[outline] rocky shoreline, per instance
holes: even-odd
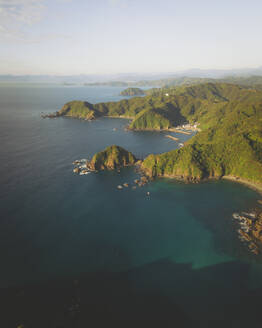
[[[73,163],[74,167],[73,172],[80,175],[86,175],[92,172],[91,171],[88,167],[87,165],[87,161],[88,163],[87,159],[82,159],[78,160],[75,160]]]
[[[204,182],[223,179],[228,180],[246,185],[250,188],[255,190],[262,194],[262,185],[251,182],[246,180],[239,177],[231,176],[213,177],[209,177],[201,179],[194,177],[182,175],[167,175],[165,174],[161,176],[152,176],[148,170],[142,166],[143,162],[142,160],[138,160],[134,158],[131,162],[124,162],[120,164],[115,163],[114,160],[109,162],[105,166],[105,163],[98,165],[96,164],[96,160],[89,161],[86,159],[75,160],[73,163],[74,167],[73,172],[80,175],[86,175],[92,172],[97,172],[104,169],[115,170],[119,171],[121,167],[132,166],[136,166],[137,170],[140,174],[148,180],[151,180],[158,177],[162,178],[173,179],[181,182],[188,183],[195,183],[193,184]]]
[[[253,210],[248,212],[234,213],[232,215],[233,219],[237,222],[238,226],[238,231],[239,238],[247,247],[253,254],[257,255],[262,253],[262,208],[256,208]]]
[[[133,182],[129,183],[126,182],[120,185],[117,185],[117,189],[121,190],[129,187],[133,190],[144,186],[152,180],[144,174],[140,169],[141,161],[138,160],[134,165],[137,173],[140,174],[140,178],[135,179]],[[73,172],[76,174],[81,175],[87,175],[91,173],[96,173],[100,170],[96,170],[91,162],[86,159],[78,159],[80,160],[76,160],[72,163],[74,166]],[[120,167],[112,167],[108,169],[114,170],[120,173]],[[151,195],[150,194],[149,190],[148,192],[147,190],[147,196]]]
[[[242,178],[234,176],[223,176],[222,179],[228,180],[236,182],[243,184],[256,191],[262,194],[262,184],[252,182]]]
[[[85,159],[77,160],[73,162],[74,167],[73,172],[80,175],[86,175],[92,172],[97,172],[103,170],[114,170],[120,173],[120,169],[127,166],[134,166],[137,173],[140,173],[140,178],[136,179],[132,182],[125,182],[116,186],[116,189],[121,190],[131,188],[134,190],[145,185],[155,178],[147,174],[146,170],[143,170],[142,161],[135,158],[133,154],[118,146],[114,145],[108,147],[104,150],[94,155],[91,161]],[[237,230],[239,239],[246,245],[247,249],[255,255],[262,254],[262,208],[258,207],[249,211],[232,214],[234,220],[237,224]],[[204,181],[187,176],[168,176],[166,177],[171,178],[189,183],[196,183]],[[234,177],[229,177],[227,176],[223,178],[243,183],[242,179]],[[205,180],[217,179],[218,181],[219,178],[212,177]],[[149,196],[151,192],[147,191],[146,195]],[[257,202],[262,206],[262,200]],[[252,183],[250,187],[255,187]]]

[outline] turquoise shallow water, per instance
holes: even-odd
[[[77,176],[72,173],[72,161],[81,158],[89,158],[96,152],[111,144],[117,144],[126,148],[142,158],[150,153],[160,153],[177,147],[177,143],[165,137],[165,133],[149,132],[126,132],[124,128],[128,121],[119,119],[102,119],[92,122],[64,118],[51,120],[40,118],[40,113],[55,111],[67,101],[77,99],[95,102],[121,99],[118,95],[122,88],[103,88],[51,86],[0,86],[0,135],[1,139],[0,196],[1,219],[0,224],[0,257],[1,261],[0,282],[1,287],[35,281],[44,281],[51,278],[69,276],[98,271],[125,273],[134,290],[161,293],[178,304],[189,317],[202,322],[207,315],[210,320],[230,307],[236,311],[241,304],[246,308],[245,298],[252,293],[254,302],[259,299],[262,280],[261,257],[252,256],[238,239],[232,216],[232,212],[253,207],[259,197],[257,193],[241,185],[226,181],[204,183],[197,185],[188,185],[169,180],[159,179],[138,190],[126,189],[119,191],[116,186],[125,182],[132,183],[137,176],[133,169],[123,169],[120,174],[113,172]],[[183,142],[186,136],[178,135]],[[208,316],[206,310],[207,302],[209,311]],[[150,196],[145,195],[150,190]]]

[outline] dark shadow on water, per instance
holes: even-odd
[[[26,328],[59,328],[111,327],[113,323],[115,327],[205,327],[261,327],[260,313],[262,302],[262,289],[249,290],[248,285],[250,265],[237,262],[224,263],[196,270],[192,269],[191,264],[177,264],[165,259],[124,272],[118,273],[107,272],[87,273],[76,277],[56,279],[45,283],[34,284],[2,289],[0,293],[0,326],[5,328],[18,327],[21,323]]]

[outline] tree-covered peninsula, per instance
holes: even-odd
[[[145,92],[142,90],[143,89],[130,87],[120,92],[120,95],[123,96],[140,96],[145,95]]]
[[[51,116],[68,116],[90,120],[101,116],[105,116],[131,118],[132,122],[129,127],[131,129],[143,130],[150,129],[158,130],[171,128],[186,122],[192,123],[199,122],[202,130],[211,125],[226,111],[230,111],[237,106],[241,109],[258,102],[262,95],[261,91],[231,84],[219,83],[208,83],[191,86],[185,86],[160,89],[151,89],[146,92],[148,96],[142,97],[136,97],[115,102],[106,102],[94,104],[84,101],[72,101],[64,105],[62,109]]]
[[[150,155],[143,162],[142,167],[149,176],[158,176],[179,178],[184,180],[197,181],[207,178],[218,178],[226,176],[256,184],[260,189],[262,186],[262,93],[255,90],[242,89],[241,87],[229,87],[225,85],[223,92],[216,93],[218,98],[214,103],[207,106],[205,110],[201,109],[194,110],[193,116],[200,124],[202,131],[188,141],[184,148],[158,155]]]

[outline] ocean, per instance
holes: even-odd
[[[227,327],[240,327],[253,323],[252,327],[257,327],[257,306],[261,305],[262,287],[262,257],[251,254],[238,237],[236,224],[232,218],[232,213],[254,207],[261,196],[245,186],[228,181],[216,181],[197,184],[187,184],[165,179],[158,179],[141,188],[117,190],[117,185],[128,182],[131,186],[139,174],[130,167],[117,172],[101,172],[81,176],[74,174],[72,162],[77,159],[88,158],[109,145],[116,144],[132,152],[140,159],[151,153],[162,153],[178,147],[178,143],[186,141],[188,136],[178,135],[180,142],[165,138],[165,132],[134,132],[124,130],[129,120],[105,118],[90,122],[71,118],[42,119],[40,114],[57,111],[67,102],[73,100],[85,100],[93,103],[123,99],[118,93],[125,88],[109,87],[96,87],[30,84],[0,84],[0,138],[1,142],[0,161],[0,258],[1,262],[0,279],[1,290],[33,283],[40,284],[55,279],[75,278],[84,274],[106,273],[110,275],[119,274],[130,283],[132,291],[138,295],[153,295],[163,301],[153,305],[160,309],[159,320],[169,317],[168,306],[176,305],[190,322],[198,322],[200,326],[215,327],[218,320],[225,327],[223,320],[232,323]],[[148,306],[148,314],[154,311]]]

